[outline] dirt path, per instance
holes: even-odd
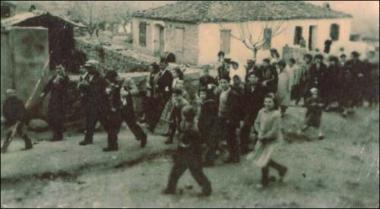
[[[293,207],[379,207],[379,119],[378,108],[360,109],[354,117],[345,119],[333,113],[325,114],[323,119],[327,140],[320,141],[313,139],[307,141],[308,137],[291,137],[291,143],[285,144],[273,157],[289,167],[289,172],[284,184],[275,183],[265,190],[259,190],[254,187],[260,178],[260,171],[245,159],[238,165],[219,165],[204,170],[212,182],[214,193],[210,198],[199,199],[196,194],[201,190],[187,172],[180,181],[178,188],[178,196],[167,196],[159,194],[166,184],[172,160],[167,156],[157,156],[137,164],[104,170],[92,169],[85,170],[78,176],[63,176],[52,180],[28,179],[18,182],[2,184],[1,189],[1,205],[9,207]],[[303,116],[303,110],[292,108],[285,129],[290,131],[292,135]]]

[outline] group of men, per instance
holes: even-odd
[[[99,70],[99,63],[94,60],[88,60],[85,65],[86,72],[80,79],[78,86],[81,93],[81,98],[86,119],[85,139],[78,144],[83,145],[92,144],[94,132],[97,122],[99,121],[108,134],[108,146],[102,150],[106,152],[118,150],[118,135],[123,121],[125,121],[137,140],[140,141],[141,147],[145,147],[147,140],[147,135],[137,123],[136,117],[134,113],[133,95],[138,94],[137,88],[132,79],[121,79],[116,71],[112,70],[107,71],[104,76]]]
[[[209,69],[204,69],[199,81],[198,95],[201,99],[198,121],[200,133],[207,139],[210,149],[207,155],[207,164],[213,164],[217,147],[214,142],[221,138],[225,139],[229,148],[229,154],[228,162],[239,162],[239,153],[247,153],[251,150],[249,146],[251,129],[258,112],[262,107],[264,97],[268,93],[276,93],[281,99],[281,110],[284,114],[289,103],[285,100],[294,100],[296,104],[303,98],[308,98],[310,88],[317,88],[324,102],[326,110],[337,108],[344,115],[352,111],[352,107],[357,106],[368,100],[370,104],[378,102],[378,62],[374,61],[374,52],[370,52],[368,59],[361,61],[359,52],[352,52],[350,60],[346,61],[346,55],[327,57],[328,64],[325,64],[325,55],[319,54],[313,56],[306,53],[303,64],[297,64],[295,59],[290,59],[286,61],[278,59],[264,59],[262,65],[257,65],[255,60],[247,60],[246,75],[243,81],[239,76],[230,77],[230,70],[238,68],[238,64],[225,56],[221,51],[218,55],[218,63],[216,67],[217,77],[210,76]],[[84,66],[86,72],[81,76],[78,86],[81,96],[81,100],[86,119],[85,136],[79,145],[87,145],[93,143],[93,137],[96,124],[99,121],[108,134],[108,146],[103,151],[113,151],[118,150],[117,138],[122,122],[125,121],[143,148],[147,142],[147,135],[137,122],[132,97],[138,95],[143,95],[144,117],[149,129],[153,132],[160,119],[161,113],[165,105],[172,97],[179,105],[173,109],[175,124],[180,124],[180,109],[186,104],[181,97],[183,91],[172,88],[173,77],[172,73],[168,68],[168,63],[163,58],[160,63],[150,65],[150,74],[148,78],[148,90],[141,94],[131,79],[121,79],[116,71],[110,70],[104,73],[100,72],[99,63],[94,60],[88,60]],[[69,79],[62,66],[57,66],[55,75],[48,81],[41,94],[42,100],[49,92],[51,93],[48,110],[48,122],[54,134],[52,141],[59,141],[63,139],[63,129]],[[240,128],[240,144],[236,133]]]
[[[306,101],[310,94],[310,90],[315,88],[319,91],[326,111],[335,109],[345,115],[351,111],[352,107],[361,105],[365,100],[372,104],[378,102],[376,94],[378,87],[378,64],[372,60],[373,52],[369,52],[369,58],[361,62],[359,52],[352,52],[350,60],[346,61],[344,55],[327,57],[327,65],[325,53],[315,55],[305,54],[303,63],[297,64],[296,59],[283,60],[264,59],[262,65],[257,65],[255,60],[247,60],[245,81],[238,76],[229,77],[231,69],[236,69],[237,63],[225,57],[222,51],[218,55],[219,64],[216,66],[217,76],[211,76],[208,67],[204,69],[199,81],[198,95],[200,99],[198,115],[198,128],[208,147],[205,161],[205,165],[213,165],[219,148],[220,141],[226,141],[229,155],[226,163],[238,163],[241,154],[246,154],[253,150],[256,144],[255,137],[251,137],[251,130],[258,113],[263,106],[264,96],[271,92],[276,94],[280,104],[280,109],[283,117],[292,100],[296,105],[302,100]]]
[[[99,69],[99,63],[95,60],[88,60],[84,66],[85,72],[80,78],[77,87],[81,96],[81,102],[85,118],[85,133],[84,140],[79,143],[81,146],[92,144],[95,128],[98,121],[102,126],[108,135],[108,146],[102,150],[106,152],[118,150],[118,135],[123,121],[125,121],[137,140],[140,141],[140,146],[144,148],[147,143],[147,135],[142,128],[138,125],[134,110],[134,106],[132,97],[139,93],[132,79],[121,79],[118,75],[116,71],[112,70],[102,73]],[[41,102],[50,92],[50,97],[48,107],[48,115],[47,119],[49,126],[53,133],[53,137],[51,141],[63,141],[64,126],[66,111],[68,107],[68,91],[69,77],[67,76],[63,67],[59,65],[55,70],[55,74],[52,76],[44,87],[40,96]],[[9,89],[7,92],[7,98],[4,103],[3,110],[6,127],[10,130],[6,135],[6,141],[9,141],[13,128],[17,125],[17,133],[24,138],[26,149],[32,148],[32,143],[30,139],[22,128],[29,120],[25,105],[17,96],[15,90]]]

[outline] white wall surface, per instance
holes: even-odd
[[[349,42],[349,38],[351,29],[351,19],[317,19],[315,20],[293,20],[278,22],[280,21],[262,22],[253,21],[240,24],[242,23],[207,23],[199,25],[199,64],[206,64],[215,63],[217,58],[217,54],[220,50],[220,29],[230,29],[234,36],[240,37],[241,25],[245,30],[249,30],[253,35],[253,39],[257,38],[256,34],[260,34],[265,26],[276,26],[281,25],[282,33],[272,38],[272,48],[276,48],[282,54],[282,48],[287,44],[293,47],[295,27],[299,26],[303,27],[303,35],[307,43],[308,42],[309,34],[309,25],[316,25],[318,29],[317,47],[322,51],[323,51],[325,41],[330,35],[330,28],[331,24],[335,23],[340,25],[340,36],[338,41],[333,44],[332,51],[337,50],[342,46]],[[232,38],[231,41],[231,52],[225,56],[240,62],[240,64],[245,64],[247,59],[251,59],[253,55],[251,51],[247,49],[243,43],[239,40]],[[269,57],[269,51],[265,50],[259,50],[257,59],[260,63],[262,59]]]

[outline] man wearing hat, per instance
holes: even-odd
[[[65,113],[67,98],[68,97],[67,90],[69,82],[69,79],[65,72],[65,70],[62,65],[56,66],[56,74],[52,77],[44,88],[40,96],[43,99],[49,92],[51,93],[49,101],[48,110],[48,119],[49,125],[53,132],[53,137],[52,141],[59,141],[63,140],[64,123],[65,119]]]
[[[106,116],[107,108],[107,96],[105,90],[107,84],[103,76],[98,70],[98,62],[95,60],[88,60],[85,65],[86,73],[81,79],[78,86],[82,94],[82,100],[84,107],[86,118],[86,129],[85,136],[84,140],[80,142],[80,145],[87,145],[93,143],[93,137],[96,124],[99,121],[108,132],[107,125],[107,114]]]
[[[21,99],[18,98],[14,89],[6,89],[6,99],[3,105],[3,115],[5,124],[5,128],[9,130],[6,131],[6,137],[5,141],[9,143],[4,145],[3,150],[1,151],[5,152],[10,141],[9,141],[12,136],[12,132],[14,128],[17,128],[16,133],[24,139],[25,145],[25,150],[33,148],[32,142],[27,134],[24,126],[27,121],[27,114],[24,103]],[[16,125],[18,127],[13,127]]]

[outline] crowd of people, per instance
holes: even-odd
[[[178,66],[173,68],[164,57],[159,63],[154,63],[150,65],[146,91],[139,91],[131,78],[122,79],[114,69],[102,73],[96,60],[88,60],[84,66],[85,72],[81,77],[78,84],[86,120],[84,139],[79,144],[83,146],[92,144],[95,127],[98,120],[108,134],[108,146],[102,149],[106,152],[118,150],[118,133],[124,120],[142,147],[147,145],[147,132],[141,127],[135,114],[133,96],[139,96],[143,98],[144,113],[143,118],[149,131],[154,133],[158,123],[163,122],[168,124],[166,144],[178,143],[178,148],[174,156],[174,165],[171,171],[165,194],[175,194],[177,181],[187,168],[202,187],[202,196],[211,195],[211,183],[202,171],[204,166],[213,166],[224,151],[224,142],[228,156],[224,163],[240,163],[241,156],[249,154],[247,158],[253,160],[262,171],[261,187],[267,187],[270,181],[269,168],[277,169],[281,182],[287,171],[287,167],[273,160],[271,156],[282,138],[281,123],[286,120],[287,108],[291,105],[299,105],[306,108],[305,122],[300,129],[300,133],[311,127],[319,129],[318,139],[325,139],[321,127],[321,119],[323,111],[338,111],[345,117],[353,112],[354,108],[365,104],[374,105],[378,103],[379,68],[373,51],[369,53],[368,59],[360,60],[359,52],[352,52],[350,60],[344,54],[337,56],[322,54],[305,54],[302,62],[292,58],[283,61],[278,54],[273,58],[264,59],[260,65],[254,60],[248,60],[245,67],[246,71],[244,78],[231,74],[240,64],[225,57],[224,52],[218,52],[218,61],[215,67],[216,76],[212,76],[209,68],[203,68],[195,98],[191,101],[185,87],[185,70]],[[50,91],[51,95],[48,110],[48,120],[53,133],[53,141],[63,141],[63,125],[66,106],[65,101],[69,79],[62,67],[58,66],[56,72],[45,87],[41,96],[42,100]],[[18,122],[25,119],[23,105],[11,105],[12,101],[19,104],[14,90],[8,90],[8,97],[3,109],[8,128]],[[20,128],[20,132],[25,140],[27,150],[32,147],[30,139]]]

